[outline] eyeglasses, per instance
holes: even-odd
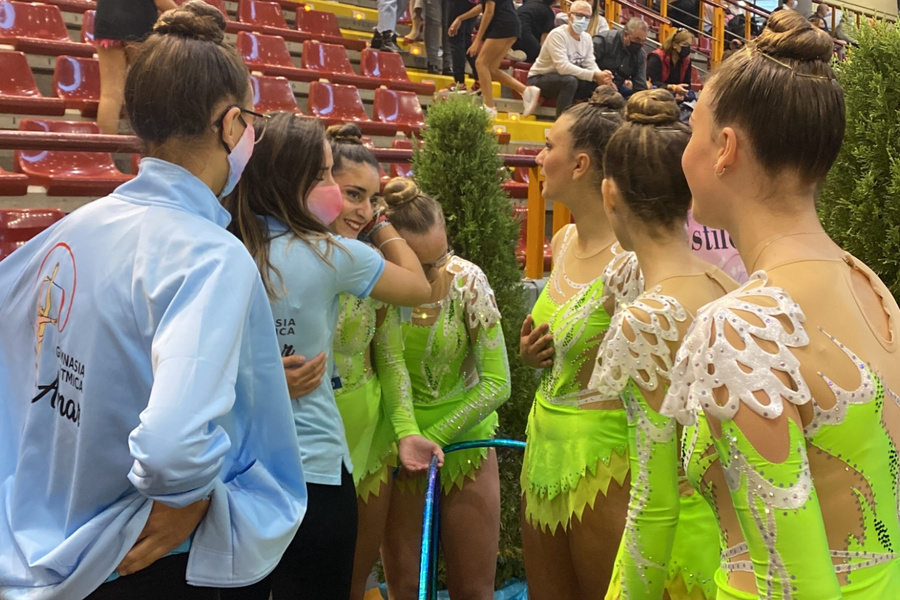
[[[235,105],[229,105],[216,122],[220,130],[223,126],[225,117],[230,110],[234,108],[238,108],[240,112],[238,118],[245,127],[253,125],[255,138],[254,143],[259,143],[264,136],[270,116],[266,115]],[[249,123],[245,120],[244,115],[253,116],[253,120]],[[262,120],[262,127],[256,127],[256,120]]]
[[[448,249],[446,253],[435,261],[436,262],[421,265],[424,272],[428,272],[434,269],[440,269],[444,267],[450,260],[455,254],[454,249]]]

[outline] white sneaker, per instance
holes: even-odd
[[[484,105],[482,105],[483,110],[488,114],[491,120],[493,120],[497,118],[498,112],[496,108],[497,107],[491,107]]]
[[[523,62],[527,59],[527,55],[524,51],[520,50],[510,50],[507,54],[508,59],[514,62]]]
[[[524,108],[523,113],[523,117],[527,117],[531,115],[537,107],[540,97],[540,88],[536,86],[527,86],[522,94],[523,98],[523,104]]]

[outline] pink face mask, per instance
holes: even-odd
[[[309,194],[307,202],[308,208],[311,213],[325,225],[329,225],[337,219],[343,209],[343,199],[339,185],[335,184],[326,186],[320,185],[313,188]]]

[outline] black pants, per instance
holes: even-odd
[[[219,588],[197,587],[188,585],[185,580],[188,557],[187,552],[162,558],[147,568],[103,585],[90,595],[86,600],[160,600],[164,599],[181,600],[269,600],[269,582],[268,578],[252,586],[241,588]]]
[[[307,512],[298,531],[278,566],[270,576],[273,600],[299,599],[306,600],[347,600],[350,594],[358,521],[356,494],[352,476],[342,467],[341,486],[307,484],[308,498]]]
[[[525,28],[523,28],[521,33],[517,40],[512,47],[512,49],[525,52],[526,56],[526,62],[533,63],[536,61],[541,49],[541,44],[540,39],[534,37],[531,31]]]
[[[585,99],[590,97],[597,86],[597,82],[581,80],[572,75],[562,75],[556,72],[528,77],[527,85],[540,87],[542,97],[550,99],[556,98],[556,116],[560,115],[577,99]]]
[[[449,37],[451,52],[454,81],[458,83],[465,83],[465,68],[466,62],[470,65],[473,77],[477,79],[474,57],[467,56],[466,52],[470,46],[474,23],[476,19],[473,18],[462,22],[456,36]],[[443,5],[445,27],[449,27],[455,19],[471,9],[473,5],[467,0],[444,0]]]

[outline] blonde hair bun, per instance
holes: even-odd
[[[628,122],[649,125],[673,125],[679,122],[680,110],[672,94],[665,90],[658,89],[635,92],[628,100],[625,111],[625,117]]]
[[[832,38],[823,30],[818,28],[797,12],[792,10],[774,12],[770,17],[763,32],[754,42],[755,49],[773,58],[806,61],[819,61],[830,63],[834,47]]]
[[[415,200],[421,194],[415,182],[408,178],[402,177],[398,177],[390,180],[386,185],[383,192],[383,198],[389,207],[395,208],[411,202]]]
[[[162,35],[171,35],[201,41],[220,43],[224,40],[225,21],[224,17],[218,9],[200,0],[191,0],[176,8],[165,12],[159,18],[153,28],[154,33]]]

